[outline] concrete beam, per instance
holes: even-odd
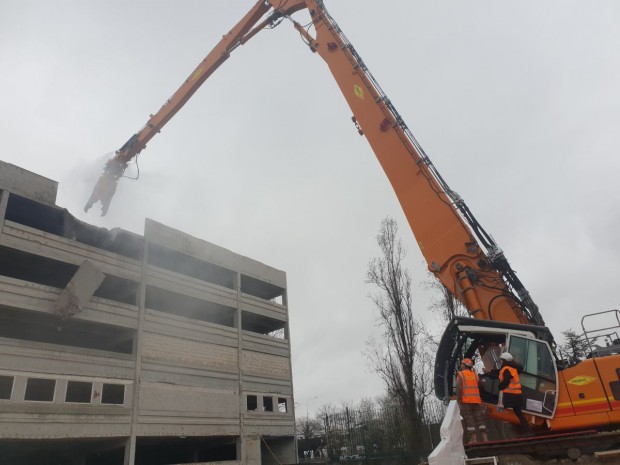
[[[64,317],[70,317],[80,312],[89,301],[94,293],[103,281],[106,275],[98,269],[91,261],[85,260],[76,272],[66,287],[60,294],[53,306],[54,311]]]
[[[32,199],[50,205],[55,205],[58,186],[57,182],[49,179],[6,162],[0,161],[0,189],[5,189],[27,198]]]

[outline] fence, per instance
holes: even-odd
[[[439,442],[439,426],[445,413],[445,407],[440,402],[433,400],[426,403],[421,424],[415,432],[405,417],[403,410],[399,405],[393,404],[377,407],[364,407],[357,409],[346,408],[342,410],[316,417],[321,425],[321,432],[314,437],[298,440],[298,447],[301,462],[336,460],[353,460],[400,456],[405,457],[428,455]]]

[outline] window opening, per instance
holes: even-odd
[[[250,311],[242,310],[242,330],[257,333],[284,340],[286,337],[286,322],[284,321],[271,318]]]
[[[134,281],[112,275],[106,274],[105,279],[94,293],[93,296],[125,303],[131,305],[136,305],[139,283]]]
[[[33,312],[3,308],[0,312],[0,337],[72,347],[100,350],[125,354],[131,354],[133,350],[133,341],[135,330],[118,326],[108,325],[73,319],[61,319],[56,316]]]
[[[78,266],[71,264],[4,246],[0,246],[0,274],[8,277],[52,287],[65,288],[77,270]]]
[[[14,380],[14,376],[0,376],[0,400],[10,400],[12,392]]]
[[[281,413],[287,413],[288,409],[287,403],[287,399],[285,398],[278,398],[278,411]]]
[[[264,395],[263,400],[263,410],[267,412],[272,412],[273,410],[273,398],[271,397],[265,397]]]
[[[247,410],[250,411],[256,411],[257,409],[257,396],[255,395],[248,395],[246,400]]]
[[[17,223],[59,236],[63,236],[64,224],[64,216],[62,210],[45,205],[35,201],[15,194],[11,194],[8,200],[6,212],[6,219]]]
[[[50,379],[29,378],[27,381],[25,395],[24,399],[27,401],[31,401],[52,402],[54,398],[55,387],[56,385],[56,380]]]
[[[120,405],[124,404],[124,398],[125,386],[121,384],[110,384],[104,383],[102,389],[101,404],[113,404]]]
[[[65,397],[65,402],[72,403],[90,403],[92,395],[92,382],[68,381],[67,385],[67,389]]]
[[[241,292],[262,299],[271,301],[283,305],[285,289],[270,283],[251,277],[245,275],[241,275]]]
[[[236,309],[225,305],[200,299],[186,295],[151,286],[147,286],[145,304],[147,308],[187,318],[195,319],[229,327],[235,327],[235,323]]]
[[[286,339],[286,333],[285,328],[280,328],[273,331],[267,333],[266,335],[277,339]]]
[[[8,200],[6,215],[7,220],[56,235],[65,237],[88,245],[136,259],[140,259],[142,247],[141,248],[142,239],[131,233],[119,229],[109,230],[89,225],[78,220],[67,212],[12,193]]]
[[[197,279],[232,289],[236,288],[235,283],[236,273],[231,270],[169,248],[150,243],[149,248],[148,263],[155,266],[188,276]]]

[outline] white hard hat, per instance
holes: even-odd
[[[503,352],[499,357],[500,359],[508,361],[513,361],[513,357],[510,353],[506,352]]]

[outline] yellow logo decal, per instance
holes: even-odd
[[[192,76],[191,80],[194,81],[201,77],[205,70],[204,67],[202,67],[196,71]]]
[[[596,380],[598,378],[587,376],[577,376],[567,381],[569,383],[574,385],[581,386],[589,384]]]
[[[364,93],[363,89],[359,86],[358,85],[354,85],[354,92],[357,97],[363,100],[364,98]]]

